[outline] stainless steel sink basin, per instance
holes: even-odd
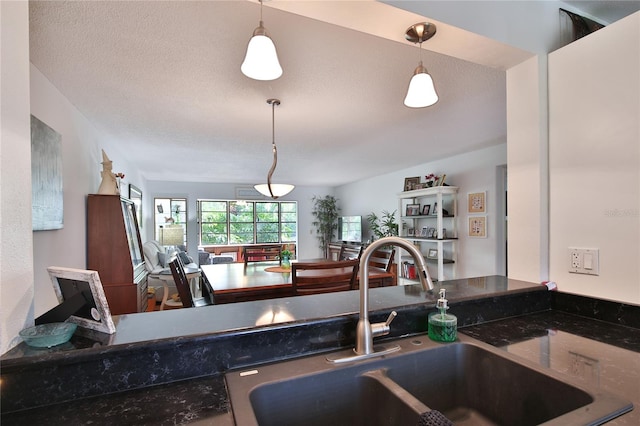
[[[240,426],[251,425],[417,425],[420,414],[431,409],[439,410],[456,425],[528,425],[543,424],[556,425],[600,424],[633,408],[631,403],[613,395],[584,388],[565,377],[466,336],[460,334],[457,342],[446,344],[432,342],[425,336],[397,340],[402,350],[382,358],[341,365],[331,364],[321,355],[259,367],[252,370],[227,373],[226,377],[236,424]]]

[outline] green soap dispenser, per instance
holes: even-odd
[[[439,299],[437,300],[436,307],[439,311],[430,314],[428,320],[428,335],[432,340],[440,342],[452,342],[456,340],[457,334],[457,320],[456,316],[445,313],[449,308],[445,289],[441,288],[439,292]]]

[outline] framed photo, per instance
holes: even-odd
[[[423,227],[421,230],[420,236],[423,237],[428,237],[429,228],[427,227]]]
[[[408,236],[415,236],[415,228],[408,228],[407,233]]]
[[[420,178],[418,175],[417,177],[413,177],[405,178],[404,187],[404,191],[410,191],[416,189],[416,185],[420,185]]]
[[[476,216],[474,217],[469,217],[469,227],[468,234],[470,237],[487,238],[487,229],[486,216]]]
[[[129,184],[129,199],[133,202],[135,210],[137,222],[140,229],[142,228],[142,191],[138,188],[132,184]]]
[[[486,213],[486,192],[479,192],[475,193],[468,193],[468,213]]]
[[[429,249],[427,253],[427,258],[430,259],[437,259],[438,257],[438,251],[439,250],[431,248],[433,249]]]
[[[430,206],[429,204],[425,204],[422,208],[422,215],[429,215],[430,213]]]
[[[416,216],[420,215],[420,204],[408,204],[406,208],[406,216]]]
[[[68,321],[76,324],[81,327],[109,334],[113,334],[116,330],[102,285],[97,271],[86,270],[58,267],[47,267],[53,285],[54,291],[60,304],[68,302],[81,304],[73,316],[68,317]]]

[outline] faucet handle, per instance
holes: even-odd
[[[390,325],[397,315],[397,311],[392,311],[387,319],[385,323],[380,322],[380,323],[371,324],[372,337],[382,336],[388,334],[390,331]]]
[[[397,313],[395,310],[391,312],[385,323],[385,326],[388,327],[389,327],[392,321],[396,318],[397,314]]]

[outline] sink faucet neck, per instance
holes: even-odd
[[[371,243],[362,254],[360,261],[360,304],[359,319],[356,332],[356,345],[355,352],[359,355],[368,355],[374,353],[373,342],[373,338],[381,335],[388,334],[389,330],[389,325],[395,315],[394,311],[386,323],[371,324],[369,320],[369,297],[368,293],[369,283],[369,261],[373,253],[377,250],[385,246],[399,246],[408,251],[413,258],[420,273],[420,281],[424,290],[432,291],[434,287],[422,255],[418,249],[407,241],[398,237],[385,237]]]

